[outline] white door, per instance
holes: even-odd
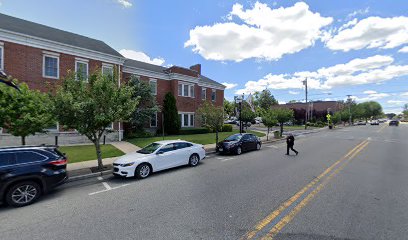
[[[189,163],[189,157],[191,156],[192,152],[192,144],[184,142],[179,142],[175,143],[177,159],[177,164],[178,166],[185,165]]]
[[[155,163],[155,170],[159,171],[162,170],[177,166],[177,157],[175,153],[175,147],[173,143],[169,144],[167,144],[159,149],[156,155],[156,157],[154,161]]]

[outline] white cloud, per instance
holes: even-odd
[[[117,0],[115,1],[124,7],[124,8],[128,8],[132,7],[133,4],[132,4],[130,0]]]
[[[350,61],[344,64],[339,64],[328,67],[324,67],[312,72],[308,71],[301,72],[297,72],[290,74],[282,74],[276,75],[272,74],[268,74],[258,81],[249,81],[245,84],[245,88],[237,90],[236,93],[248,93],[262,90],[266,88],[275,89],[301,89],[304,87],[302,82],[306,77],[308,80],[308,88],[313,89],[330,89],[334,87],[345,86],[358,85],[374,83],[381,83],[399,77],[408,75],[408,65],[393,65],[394,58],[388,56],[378,55],[362,59],[358,58]],[[365,94],[376,94],[376,92],[368,92]]]
[[[368,13],[369,11],[369,7],[368,7],[364,9],[357,10],[347,15],[348,18],[352,18],[358,15],[364,15]]]
[[[285,8],[281,7],[275,9],[271,8],[266,4],[256,2],[253,8],[246,9],[240,4],[234,4],[232,10],[227,17],[228,22],[222,23],[216,23],[210,26],[197,26],[190,31],[190,39],[183,45],[186,47],[192,47],[193,51],[201,55],[208,60],[226,61],[229,60],[238,62],[246,59],[255,58],[269,60],[275,60],[279,59],[284,55],[298,52],[313,45],[316,40],[320,39],[323,33],[321,29],[330,24],[334,20],[330,17],[323,17],[318,13],[314,13],[309,10],[309,6],[303,2],[298,2],[294,6]],[[233,22],[235,18],[239,23]]]
[[[288,93],[292,95],[296,95],[300,94],[300,92],[294,91],[288,91]]]
[[[403,106],[406,102],[407,101],[397,100],[389,100],[386,102],[390,105],[395,106]]]
[[[350,26],[346,26],[348,23],[339,29],[338,33],[326,42],[327,47],[332,50],[339,50],[344,51],[357,50],[365,48],[381,48],[388,49],[397,47],[402,45],[408,43],[408,17],[401,16],[399,17],[388,18],[374,17],[370,17],[363,19],[354,25]]]
[[[233,83],[229,83],[223,82],[225,83],[221,83],[225,86],[226,86],[226,89],[230,89],[235,88],[238,84]]]
[[[397,52],[405,53],[408,53],[408,46],[406,46],[402,48]]]
[[[163,65],[165,61],[163,58],[151,58],[146,54],[142,52],[135,51],[133,50],[123,49],[118,52],[121,54],[125,57],[131,59],[148,63],[156,65]]]
[[[366,91],[362,92],[365,94],[376,94],[377,92],[372,90],[368,90]]]
[[[380,93],[374,92],[376,93],[368,94],[366,95],[368,96],[359,97],[355,96],[351,96],[351,98],[358,102],[362,102],[371,101],[379,100],[390,96],[390,94],[384,93]]]
[[[404,92],[406,93],[402,93],[401,96],[406,97],[408,97],[408,92]]]

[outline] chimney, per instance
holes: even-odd
[[[197,73],[201,75],[201,64],[197,64],[192,66],[191,65],[190,69],[197,72]]]

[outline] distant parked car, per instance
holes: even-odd
[[[151,144],[136,152],[127,154],[119,158],[113,163],[114,169],[113,173],[115,176],[128,177],[147,178],[151,173],[184,165],[189,165],[193,167],[197,166],[200,160],[204,159],[206,155],[204,148],[202,145],[180,140],[170,140],[166,141],[160,141],[152,143]]]
[[[253,134],[245,133],[243,134],[235,134],[228,137],[221,142],[218,143],[216,147],[216,151],[220,153],[231,153],[239,155],[243,152],[249,151],[252,150],[257,150],[261,149],[262,143],[260,139],[256,136]]]
[[[244,121],[243,123],[243,127],[251,127],[251,123],[249,122],[245,123]],[[238,127],[240,124],[240,123],[238,120],[236,124]]]
[[[398,126],[399,125],[399,121],[397,120],[392,120],[390,121],[389,122],[389,126]]]
[[[357,125],[366,125],[366,121],[359,121],[358,120]]]
[[[370,125],[379,125],[379,120],[372,120],[370,123]]]
[[[67,173],[66,169],[67,163],[67,158],[59,151],[56,146],[23,146],[19,147],[8,147],[0,148],[0,202],[4,201],[9,205],[15,207],[22,207],[34,203],[41,195],[46,193],[50,190],[66,181],[67,177]]]

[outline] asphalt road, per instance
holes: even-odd
[[[183,167],[153,175],[146,180],[120,179],[105,176],[103,180],[95,178],[67,184],[54,191],[33,205],[17,209],[0,206],[0,239],[145,239],[342,239],[406,239],[408,235],[408,125],[392,126],[358,126],[296,137],[295,148],[300,152],[298,156],[285,156],[285,146],[281,143],[263,146],[262,150],[248,153],[238,156],[213,156],[204,160],[197,168]]]

